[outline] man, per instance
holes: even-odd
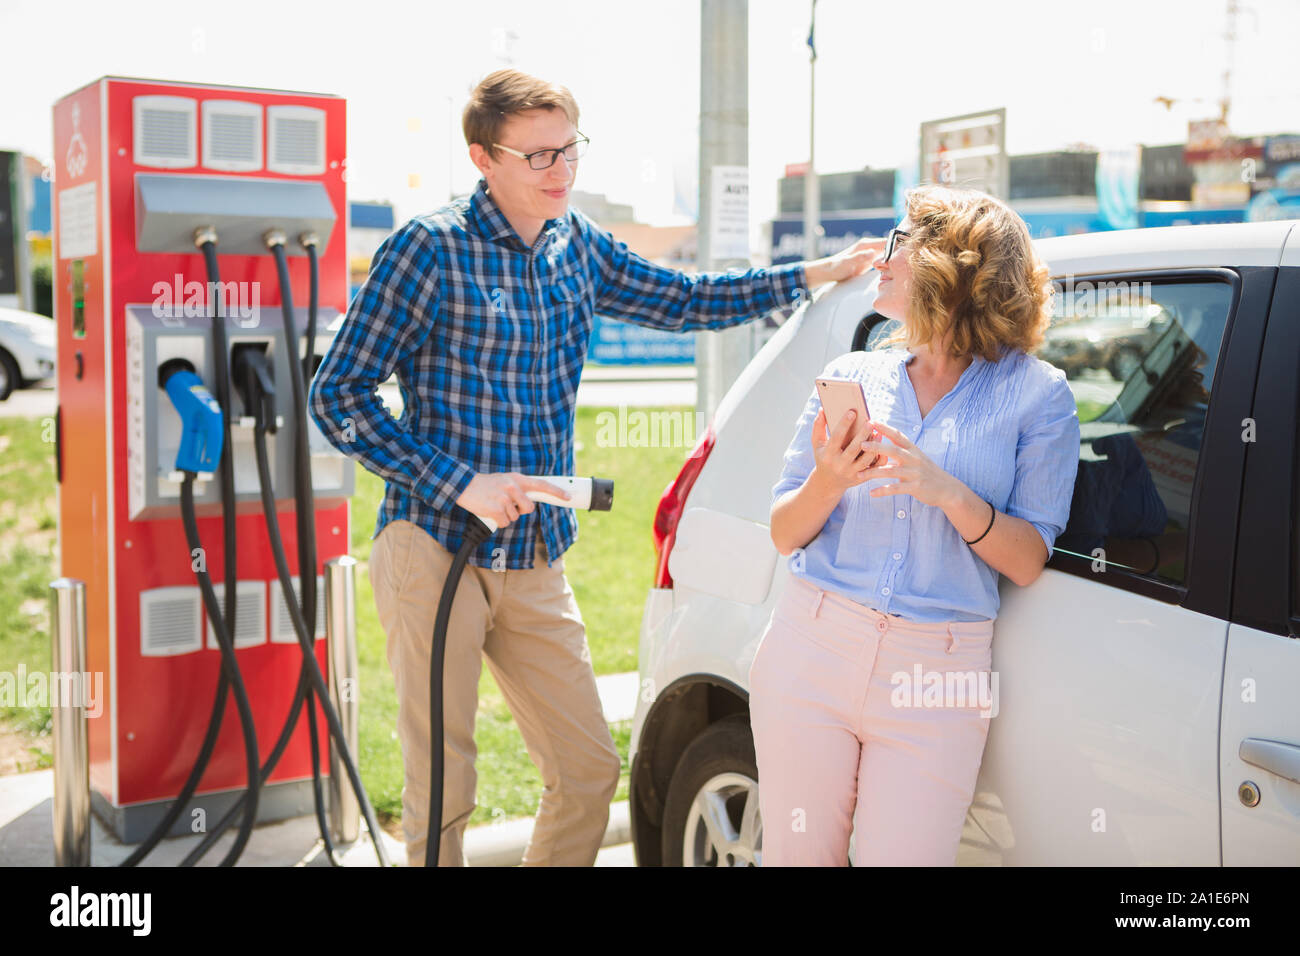
[[[411,220],[384,241],[310,389],[312,418],[332,443],[386,480],[369,569],[399,702],[398,728],[404,759],[403,824],[409,865],[423,865],[428,821],[430,759],[429,669],[433,627],[443,584],[472,512],[491,518],[500,529],[474,552],[454,597],[444,668],[445,777],[440,863],[463,865],[463,829],[475,806],[474,721],[483,655],[506,699],[545,785],[524,865],[592,865],[600,845],[621,767],[598,697],[581,615],[564,574],[563,554],[577,537],[573,509],[534,504],[526,492],[558,488],[525,476],[572,474],[575,397],[595,313],[675,332],[726,328],[791,302],[810,286],[859,274],[883,247],[883,240],[865,241],[833,258],[739,274],[688,275],[648,263],[567,204],[586,139],[577,131],[578,107],[568,90],[511,69],[488,75],[472,93],[462,118],[470,158],[483,175],[473,195]],[[395,370],[405,407],[400,422],[390,417],[375,391]]]

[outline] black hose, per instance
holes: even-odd
[[[307,445],[305,391],[302,368],[298,361],[288,269],[282,245],[272,245],[282,291],[282,306],[296,422],[295,489],[299,537],[299,559],[300,573],[302,607],[294,598],[278,524],[275,517],[273,492],[266,455],[264,422],[255,426],[255,444],[259,457],[259,474],[264,509],[273,552],[277,558],[277,571],[294,626],[305,652],[298,687],[281,735],[259,777],[264,785],[287,746],[303,704],[307,702],[313,754],[313,790],[317,820],[331,865],[339,865],[325,819],[319,772],[319,755],[313,691],[320,694],[330,731],[334,737],[372,835],[381,865],[390,865],[382,845],[378,826],[342,735],[342,728],[329,700],[314,654],[316,601],[315,570],[316,559],[313,492],[310,480],[310,461]],[[245,803],[247,793],[235,803],[181,864],[191,865],[216,842]],[[313,262],[311,312],[316,305],[318,284],[313,247],[308,247]]]
[[[311,483],[309,450],[306,438],[305,382],[311,377],[316,334],[319,292],[319,271],[316,245],[313,241],[305,244],[309,265],[309,299],[305,354],[302,359],[304,386],[304,398],[301,404],[295,402],[295,427],[304,434],[303,441],[295,446],[294,469],[296,508],[299,517],[298,525],[299,567],[311,567],[310,586],[303,584],[300,588],[304,617],[314,641],[317,605],[314,569],[317,563],[313,491]],[[325,818],[320,765],[319,737],[314,707],[308,687],[308,717],[313,785],[313,801],[324,848],[332,865],[341,865],[336,856]],[[291,322],[287,321],[285,331],[290,359],[296,359],[299,351],[296,330]],[[290,307],[285,316],[292,317],[291,290],[286,287],[281,275],[282,296],[289,296]],[[305,513],[301,505],[305,495],[311,506]]]
[[[431,731],[429,816],[426,837],[425,867],[439,866],[444,779],[444,726],[443,677],[447,631],[454,599],[464,569],[474,550],[494,533],[478,516],[471,513],[461,544],[455,554],[444,582],[435,620],[432,642],[430,668],[430,719]],[[599,510],[608,510],[612,501],[612,481],[593,479],[599,491],[600,504],[590,504]],[[593,501],[598,495],[593,491]]]
[[[210,240],[201,245],[205,260],[209,294],[213,301],[212,334],[214,353],[214,373],[217,401],[223,412],[223,446],[220,467],[223,515],[224,573],[225,590],[224,599],[226,618],[233,636],[237,620],[237,557],[235,491],[231,418],[231,398],[228,342],[224,318],[219,307],[220,300],[219,287],[220,282],[216,243]]]
[[[325,853],[331,865],[337,867],[342,865],[336,854],[329,832],[329,826],[325,815],[324,798],[319,763],[319,734],[315,715],[314,696],[309,687],[306,696],[312,770],[314,810]]]
[[[471,516],[461,545],[456,553],[444,582],[434,626],[430,668],[430,703],[431,749],[430,801],[424,866],[435,867],[439,865],[444,779],[444,723],[443,678],[446,638],[453,601],[465,566],[476,547],[493,533],[477,516]]]
[[[244,738],[249,787],[246,792],[249,798],[245,804],[245,817],[232,848],[222,862],[221,866],[232,866],[242,852],[251,832],[251,824],[256,815],[258,796],[257,786],[259,763],[255,728],[251,708],[244,683],[238,669],[232,635],[225,621],[205,564],[201,563],[195,572],[206,610],[220,646],[223,662],[223,670],[232,684]],[[203,553],[196,521],[193,498],[193,486],[194,473],[186,471],[181,488],[181,511],[187,541],[191,554],[196,550]]]
[[[318,300],[319,283],[318,278],[319,266],[317,249],[314,240],[304,244],[309,263],[310,289],[307,326],[305,335],[306,345],[305,354],[303,359],[304,381],[310,381],[315,370],[311,367],[314,363],[317,328]]]
[[[270,247],[277,266],[280,288],[283,326],[290,376],[292,411],[294,418],[294,483],[300,578],[301,607],[309,628],[308,633],[314,635],[316,611],[316,584],[315,579],[316,557],[314,493],[311,481],[306,411],[306,392],[302,366],[299,356],[297,329],[294,324],[292,296],[287,258],[283,244],[277,244]]]
[[[300,672],[299,683],[278,740],[261,772],[261,784],[265,785],[288,745],[305,702],[308,718],[313,778],[313,804],[324,849],[332,866],[341,866],[330,836],[324,810],[324,798],[320,774],[319,739],[313,693],[308,671],[308,662],[304,660]],[[299,567],[314,569],[316,562],[314,511],[308,458],[304,469],[302,457],[295,455],[295,489],[299,551]],[[191,865],[206,852],[227,829],[242,806],[242,796],[182,862],[182,866]],[[282,304],[286,306],[286,354],[292,370],[297,354],[296,335],[292,333],[292,291],[288,284],[287,267],[280,273]],[[316,591],[314,574],[300,574],[300,592],[313,648],[315,643]],[[311,279],[310,313],[315,311],[318,295],[318,272],[313,267]],[[295,405],[295,424],[305,437],[305,404]],[[315,266],[314,247],[308,247]],[[272,247],[273,254],[283,248],[277,245]],[[304,474],[307,488],[303,490]],[[305,439],[301,449],[306,450]]]
[[[218,293],[219,269],[215,241],[207,240],[202,245],[213,312],[211,329],[214,354],[214,372],[217,400],[223,415],[223,448],[219,466],[221,478],[225,579],[228,583],[224,597],[226,621],[234,622],[237,609],[235,499],[230,419],[231,415],[227,337]],[[229,691],[229,680],[223,667],[219,672],[217,689],[200,752],[184,785],[164,816],[151,832],[119,866],[133,867],[139,864],[167,834],[193,796],[208,765],[218,739]],[[247,826],[250,831],[253,820],[247,819]]]
[[[259,778],[259,786],[265,786],[288,745],[300,714],[309,686],[306,661],[300,671],[299,683],[291,702],[290,711],[283,726],[280,737],[261,770]],[[185,867],[191,866],[208,851],[211,847],[232,824],[235,817],[244,809],[247,791],[222,817],[215,826],[210,828],[198,845],[181,861],[180,866]]]
[[[304,702],[312,706],[312,694],[305,660],[300,670],[299,682],[292,699],[289,713],[282,727],[281,734],[260,772],[259,781],[260,786],[265,786],[287,747],[302,711]],[[179,864],[183,867],[193,866],[207,852],[232,824],[235,817],[244,809],[245,794],[238,799]],[[341,865],[328,834],[328,827],[324,816],[321,795],[317,793],[316,814],[325,850],[333,867]],[[309,724],[314,742],[317,732],[313,720]],[[318,775],[314,774],[314,784],[319,792]],[[313,753],[317,748],[313,742]]]
[[[319,697],[329,728],[337,746],[371,835],[380,864],[386,867],[390,864],[383,846],[379,828],[356,766],[346,746],[344,732],[337,714],[329,699],[327,685],[315,659],[311,635],[307,630],[301,609],[295,599],[286,555],[276,516],[275,502],[269,466],[264,429],[260,422],[254,428],[254,440],[262,502],[269,538],[278,576],[291,619],[306,661],[312,686]]]
[[[300,607],[314,646],[317,605],[316,575],[317,555],[315,525],[314,491],[311,480],[306,410],[305,365],[312,358],[318,295],[318,272],[315,245],[306,246],[311,266],[307,357],[300,360],[287,258],[283,244],[277,243],[269,247],[277,265],[286,351],[290,373],[292,412],[294,419],[294,489],[298,552]],[[338,865],[324,813],[324,801],[320,770],[319,737],[310,684],[306,699],[310,741],[314,807],[323,843],[332,865]]]
[[[295,324],[287,256],[283,244],[275,244],[270,248],[277,267],[281,296],[282,318],[290,375],[292,410],[294,418],[294,471],[295,509],[297,522],[301,604],[310,635],[315,633],[316,603],[316,549],[314,491],[311,481],[306,406],[306,390],[302,361],[299,357],[298,334]],[[312,269],[311,311],[314,312],[316,296],[316,270]],[[314,247],[309,247],[311,263],[315,265]]]

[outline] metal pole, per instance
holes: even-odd
[[[816,0],[812,0],[809,40],[810,52],[810,73],[809,154],[808,169],[805,176],[804,205],[804,224],[805,260],[813,260],[820,258],[820,201],[819,184],[815,156],[815,65],[816,61],[815,40],[815,14]]]
[[[50,583],[52,659],[51,699],[54,759],[53,837],[55,866],[90,866],[90,807],[87,718],[86,713],[86,629],[85,584],[79,580],[61,578]],[[80,693],[67,695],[68,688],[75,688]]]
[[[750,269],[750,260],[719,258],[712,249],[713,211],[713,169],[717,166],[748,167],[748,33],[747,0],[701,0],[700,127],[699,184],[700,191],[697,264],[700,271],[724,271],[733,266],[742,271]],[[755,332],[752,321],[725,330],[696,333],[697,411],[705,421],[710,420],[725,393],[742,372],[754,353]]]
[[[324,595],[326,610],[326,633],[331,701],[338,714],[350,753],[357,754],[359,718],[359,691],[355,609],[355,558],[345,555],[329,560],[325,566]],[[354,843],[359,837],[360,806],[351,786],[337,746],[330,745],[330,813],[333,838],[340,843]],[[373,840],[380,840],[380,834],[371,834]]]

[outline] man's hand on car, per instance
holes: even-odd
[[[848,248],[832,256],[803,263],[809,287],[833,281],[843,281],[859,274],[869,268],[883,253],[886,243],[885,238],[863,238]]]

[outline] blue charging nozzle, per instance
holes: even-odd
[[[223,448],[223,420],[220,406],[199,377],[190,361],[178,358],[168,360],[159,369],[159,384],[167,392],[181,419],[182,435],[175,466],[178,471],[197,473],[215,473]]]

